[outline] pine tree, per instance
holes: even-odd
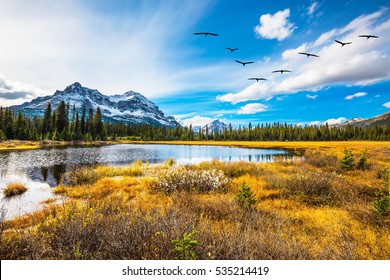
[[[69,121],[67,113],[66,105],[64,101],[61,101],[56,111],[56,123],[55,127],[56,127],[58,133],[60,134],[66,129],[68,129]]]
[[[340,159],[339,163],[340,167],[345,170],[350,170],[354,168],[354,161],[352,151],[346,148],[344,148],[344,152],[343,150],[344,156]]]
[[[84,104],[82,107],[82,114],[80,124],[80,128],[81,132],[83,135],[87,132],[86,121],[86,108]]]
[[[254,194],[251,190],[251,187],[244,182],[243,182],[240,189],[238,191],[236,197],[237,202],[244,208],[247,209],[251,208],[257,201]]]
[[[41,122],[41,129],[42,137],[44,138],[46,134],[52,132],[52,122],[51,124],[52,118],[52,112],[51,103],[49,102],[45,110],[43,118]]]
[[[74,124],[74,131],[73,136],[74,140],[81,140],[82,136],[80,124],[79,115],[77,111],[76,110],[76,114]]]
[[[21,112],[18,112],[18,114],[15,122],[14,123],[14,127],[13,129],[14,133],[14,137],[15,139],[26,140],[25,126],[25,121],[23,117]]]
[[[90,138],[95,139],[95,133],[93,119],[94,121],[94,115],[93,110],[91,107],[88,111],[88,117],[86,125],[87,131],[87,132],[90,136],[88,140],[90,140]]]
[[[94,117],[93,124],[95,132],[95,138],[98,139],[103,140],[104,138],[104,129],[102,120],[102,116],[101,111],[99,106],[96,111],[96,113]]]

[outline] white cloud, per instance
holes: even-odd
[[[265,14],[260,17],[260,23],[255,28],[255,33],[260,37],[268,39],[277,39],[278,41],[282,41],[291,35],[296,27],[287,20],[290,15],[290,9],[286,9],[273,14],[275,15],[269,14]]]
[[[390,102],[387,102],[382,105],[383,106],[387,108],[390,108]]]
[[[238,93],[231,93],[217,96],[217,100],[228,102],[235,104],[240,102],[244,102],[249,100],[260,99],[264,99],[266,100],[272,98],[272,94],[270,92],[270,85],[267,83],[253,83],[253,84],[249,86],[240,92]]]
[[[313,121],[312,123],[311,121],[309,125],[312,126],[316,125],[317,126],[321,125],[321,121]]]
[[[216,119],[214,118],[213,120],[213,118],[198,116],[194,116],[194,117],[187,119],[181,120],[180,123],[184,126],[188,126],[192,125],[193,127],[198,126],[204,126],[210,123]]]
[[[236,113],[241,114],[255,114],[259,112],[264,112],[268,108],[266,105],[258,103],[252,103],[241,107],[239,111]]]
[[[373,97],[378,98],[382,95],[376,95]]]
[[[323,124],[329,123],[327,124],[330,125],[339,124],[347,121],[348,120],[344,117],[340,117],[336,119],[334,118],[329,119],[323,122]]]
[[[24,84],[17,81],[11,81],[7,79],[0,73],[0,97],[2,106],[8,106],[15,105],[15,102],[22,102],[23,100],[36,98],[36,97],[49,94],[49,93],[35,86],[31,85]]]
[[[183,61],[192,57],[194,51],[190,48],[181,48],[183,38],[200,18],[211,4],[213,0],[185,1],[162,1],[144,0],[141,4],[136,1],[124,1],[120,4],[108,4],[101,1],[48,1],[0,0],[0,70],[9,80],[16,80],[42,88],[51,93],[76,81],[84,85],[96,88],[106,94],[116,94],[131,90],[140,92],[148,97],[170,95],[192,89],[192,81],[208,70],[203,68],[197,74]]]
[[[362,97],[366,96],[368,94],[365,92],[359,92],[352,95],[349,95],[344,98],[347,100],[351,100],[355,98]]]
[[[313,95],[307,94],[306,97],[310,99],[315,99],[319,96],[317,95]]]
[[[314,13],[319,7],[320,6],[318,2],[314,2],[307,8],[307,12],[309,16],[313,16]]]
[[[387,10],[383,9],[374,13],[358,17],[342,28],[325,32],[312,42],[306,42],[295,48],[284,51],[281,60],[275,61],[273,65],[259,66],[258,71],[265,71],[278,69],[282,68],[294,71],[280,75],[270,75],[268,81],[256,87],[251,85],[244,89],[218,96],[218,100],[229,102],[234,104],[251,100],[269,99],[276,95],[285,94],[292,94],[302,91],[310,91],[315,92],[329,86],[335,86],[339,85],[348,86],[358,85],[363,86],[373,84],[390,79],[390,58],[389,51],[390,39],[387,35],[390,31],[390,20],[381,21],[381,16]],[[379,39],[366,40],[358,37],[359,34],[373,34],[378,35]],[[342,48],[332,40],[337,39],[344,41],[353,41],[353,43]],[[297,53],[301,51],[306,51],[317,54],[319,58],[305,57]]]

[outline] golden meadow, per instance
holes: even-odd
[[[285,148],[295,150],[304,150],[304,157],[298,156],[291,160],[277,160],[271,163],[258,163],[244,162],[226,163],[217,161],[181,166],[170,160],[158,165],[138,162],[123,167],[99,166],[72,170],[65,176],[70,186],[60,185],[53,189],[56,199],[44,201],[42,210],[11,220],[1,220],[0,259],[243,259],[390,259],[390,144],[386,142],[176,142],[176,144],[221,145],[266,148]]]

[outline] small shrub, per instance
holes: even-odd
[[[65,174],[63,180],[64,178],[65,183],[75,186],[76,185],[87,185],[95,183],[99,178],[98,173],[93,167],[83,166],[81,167],[75,167],[71,168],[71,170]]]
[[[170,167],[171,167],[176,164],[176,160],[172,158],[167,159],[165,162],[164,160],[164,165]]]
[[[198,241],[193,239],[193,236],[198,233],[195,231],[190,232],[192,233],[184,233],[183,237],[181,238],[176,239],[172,240],[172,244],[176,245],[174,251],[177,256],[177,259],[182,260],[195,260],[196,258],[196,253],[194,249],[198,245]]]
[[[82,258],[82,254],[80,249],[81,243],[82,242],[78,241],[74,250],[74,259],[77,260],[81,260]]]
[[[361,156],[356,164],[356,168],[362,170],[369,170],[371,167],[371,162],[368,161],[366,153],[363,153],[362,156]]]
[[[214,160],[210,162],[202,162],[196,165],[192,165],[188,166],[189,169],[200,170],[209,170],[214,169],[221,170],[227,177],[232,178],[237,178],[243,175],[248,174],[253,175],[257,175],[261,173],[261,169],[259,163],[241,161],[235,162],[223,162],[218,160]]]
[[[304,158],[307,163],[316,167],[321,167],[330,166],[337,167],[338,165],[338,159],[336,155],[327,153],[323,153],[316,151],[308,150],[310,151],[305,152],[305,158]]]
[[[299,174],[291,175],[291,177],[287,179],[286,185],[287,191],[291,194],[297,195],[320,196],[326,196],[330,195],[332,191],[331,180],[331,176],[324,172],[308,172],[304,174]]]
[[[15,196],[20,195],[27,191],[27,189],[23,184],[17,183],[13,183],[8,185],[7,186],[3,191],[4,196],[7,198],[9,198]]]
[[[156,182],[154,182],[154,189],[158,191],[162,191],[168,194],[179,191],[183,191],[199,193],[207,193],[213,191],[220,192],[224,192],[229,185],[231,180],[225,176],[222,171],[212,170],[188,170],[184,167],[180,167],[172,170],[165,170],[161,171]]]
[[[240,189],[238,191],[236,197],[236,199],[240,206],[246,209],[253,207],[253,206],[257,201],[253,192],[252,193],[251,187],[244,182],[243,182]]]
[[[344,170],[351,170],[353,169],[355,165],[353,157],[353,155],[352,151],[346,148],[344,148],[344,152],[343,150],[344,156],[340,159],[339,163],[340,167]]]
[[[390,213],[390,198],[389,191],[385,189],[381,189],[377,194],[377,196],[373,203],[374,208],[376,212],[380,214],[382,216],[388,216]]]

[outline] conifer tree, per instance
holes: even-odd
[[[61,101],[57,109],[56,110],[56,128],[58,133],[60,134],[66,129],[68,129],[69,121],[67,113],[66,105],[64,101]]]
[[[52,125],[51,120],[52,122],[52,115],[51,117],[52,112],[51,103],[49,102],[45,110],[43,118],[42,117],[41,132],[43,137],[48,133],[52,132]]]
[[[99,106],[96,111],[96,113],[94,117],[93,124],[95,132],[95,138],[102,140],[104,139],[104,129],[102,120],[102,116],[101,111]]]
[[[91,108],[89,108],[88,113],[88,117],[86,127],[87,125],[87,132],[92,138],[93,140],[95,137],[95,133],[93,119],[94,121],[94,116],[93,109]]]

